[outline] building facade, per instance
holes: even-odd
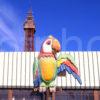
[[[82,85],[80,86],[72,76],[65,72],[62,73],[57,77],[56,82],[57,89],[56,93],[50,93],[47,89],[47,92],[45,93],[34,92],[33,90],[34,86],[33,81],[33,70],[34,56],[36,57],[38,56],[38,52],[32,52],[36,50],[34,50],[34,35],[36,30],[35,28],[35,24],[34,19],[32,15],[32,11],[30,10],[28,13],[27,19],[26,20],[24,24],[25,38],[24,52],[0,52],[0,57],[3,59],[0,59],[0,75],[1,73],[0,82],[0,89],[1,87],[0,96],[0,100],[43,100],[86,100],[100,100],[100,90],[99,92],[100,86],[100,52],[77,52],[79,51],[73,52],[64,52],[62,53],[67,53],[73,56],[74,57],[81,75],[80,74],[82,81]]]

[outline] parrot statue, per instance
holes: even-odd
[[[74,61],[73,57],[70,56],[72,55],[66,54],[62,54],[62,53],[57,57],[56,58],[57,53],[61,51],[61,47],[59,41],[55,38],[53,36],[49,36],[43,43],[41,47],[40,52],[37,58],[35,57],[34,56],[33,72],[34,87],[39,87],[39,92],[45,92],[47,87],[48,88],[50,89],[50,92],[54,92],[56,91],[56,87],[55,80],[58,74],[64,71],[67,71],[70,75],[71,73],[76,80],[77,78],[77,80],[81,85],[82,83],[82,81],[81,81],[79,72]]]

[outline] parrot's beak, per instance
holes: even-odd
[[[59,41],[56,39],[54,39],[52,45],[53,53],[55,54],[61,50],[61,47]]]

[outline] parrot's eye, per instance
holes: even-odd
[[[49,45],[51,44],[51,41],[47,41],[46,44]]]

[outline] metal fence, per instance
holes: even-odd
[[[95,96],[94,91],[95,90],[65,90],[63,91],[57,91],[55,94],[55,100],[96,100],[94,94]],[[13,90],[13,99],[11,100],[46,100],[48,99],[44,97],[46,97],[46,93],[32,93],[32,90],[18,89],[17,90]],[[5,89],[1,90],[0,91],[0,100],[8,100],[8,94],[6,93],[8,93],[7,89],[3,90]],[[53,100],[52,97],[52,96],[50,93],[48,100]],[[98,96],[99,97],[98,100],[100,100],[100,90]]]

